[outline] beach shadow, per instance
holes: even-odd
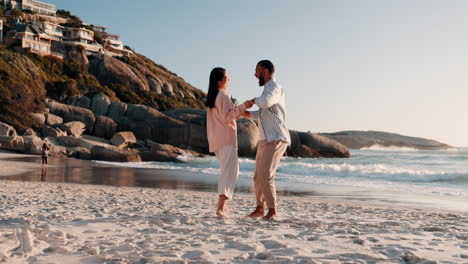
[[[43,167],[42,165],[41,178],[41,182],[46,182],[47,180],[47,173],[48,167],[49,166],[45,165]]]

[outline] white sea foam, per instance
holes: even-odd
[[[414,191],[442,195],[468,196],[468,190],[468,149],[463,149],[457,152],[435,151],[393,151],[388,153],[372,150],[353,150],[351,159],[309,159],[283,158],[277,173],[277,180],[285,184],[294,183],[350,186],[363,187],[374,189],[388,189]],[[179,170],[192,173],[218,175],[220,172],[217,157],[211,156],[201,158],[193,156],[180,156],[177,162],[152,162],[120,163],[96,161],[96,163],[107,166],[116,166],[149,169]],[[255,166],[255,159],[240,158],[240,178],[252,179]]]
[[[367,150],[386,151],[419,151],[418,149],[409,147],[404,147],[390,146],[386,146],[378,144],[376,144],[369,147],[365,147],[360,149],[363,150]]]

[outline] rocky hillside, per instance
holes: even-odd
[[[10,124],[20,131],[37,126],[28,115],[33,112],[39,112],[44,109],[43,101],[46,96],[61,102],[64,102],[73,96],[80,95],[86,95],[91,97],[96,94],[106,95],[112,102],[117,101],[134,104],[142,104],[163,111],[185,107],[204,109],[205,94],[162,66],[141,55],[137,54],[131,57],[116,58],[104,55],[86,56],[84,50],[79,47],[70,47],[65,52],[66,56],[64,60],[51,57],[45,57],[29,53],[21,53],[16,48],[6,49],[0,49],[0,121]]]
[[[443,143],[433,140],[415,137],[410,137],[392,133],[373,131],[341,131],[343,132],[331,133],[322,133],[322,135],[335,140],[341,143],[351,149],[360,149],[374,146],[391,147],[403,147],[424,150],[436,150],[449,149],[453,147]]]

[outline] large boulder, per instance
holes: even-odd
[[[48,137],[57,138],[62,136],[66,136],[67,134],[66,132],[56,127],[53,127],[45,126],[41,128],[41,133],[43,137]]]
[[[238,152],[239,156],[250,157],[255,157],[256,150],[259,137],[259,132],[257,126],[253,120],[245,118],[237,120],[237,130],[238,148]]]
[[[141,158],[135,151],[122,149],[114,146],[94,146],[91,150],[91,158],[94,160],[99,160],[119,162],[141,162]]]
[[[164,92],[165,92],[170,95],[174,95],[174,90],[171,83],[167,82],[166,82],[163,84],[163,88]]]
[[[151,139],[147,139],[144,141],[144,145],[150,148],[150,150],[153,146],[158,145],[160,144],[153,141]]]
[[[111,138],[116,133],[117,129],[117,123],[109,117],[98,115],[97,117],[96,115],[96,120],[93,135],[100,137]]]
[[[300,144],[312,149],[310,151],[314,152],[319,153],[321,157],[327,157],[334,158],[332,157],[345,158],[350,158],[350,153],[347,147],[340,143],[336,141],[320,135],[312,133],[301,132],[297,132],[301,143]],[[294,149],[291,151],[294,153]]]
[[[187,149],[187,148],[197,150],[195,151],[206,153],[208,152],[208,141],[206,131],[206,110],[202,110],[187,108],[181,108],[164,112],[165,115],[176,120],[181,121],[183,125],[173,127],[171,130],[171,135],[175,135],[168,139],[165,143]],[[161,142],[165,142],[156,140],[154,141]]]
[[[107,139],[100,137],[93,136],[89,135],[83,135],[81,138],[91,141],[93,141],[99,143],[101,145],[111,145],[111,141]]]
[[[34,123],[39,126],[43,126],[45,124],[46,120],[44,113],[32,113],[31,116],[33,120]]]
[[[314,149],[305,145],[303,145],[301,141],[300,134],[301,132],[289,130],[290,133],[291,143],[288,147],[286,152],[288,156],[306,158],[315,158],[322,157],[320,153]]]
[[[68,148],[71,147],[81,147],[85,148],[90,149],[95,146],[111,146],[108,144],[97,141],[81,137],[63,136],[65,137],[59,137],[58,140],[60,144]]]
[[[68,147],[67,150],[69,156],[77,159],[90,160],[91,158],[91,150],[83,147]]]
[[[107,115],[108,109],[110,104],[110,100],[106,96],[99,94],[95,94],[97,95],[94,95],[91,101],[91,104],[90,109],[96,116],[99,115],[103,116]]]
[[[109,106],[107,114],[107,116],[117,122],[121,122],[122,119],[127,111],[127,104],[120,102],[112,102]]]
[[[68,100],[68,104],[75,106],[89,109],[91,105],[91,100],[89,97],[81,95],[76,95],[78,96],[74,96]]]
[[[5,123],[0,122],[0,136],[4,136],[13,137],[17,136],[16,130],[11,126]]]
[[[83,122],[86,126],[86,132],[91,134],[93,130],[95,121],[95,115],[88,109],[83,108],[75,106],[65,105],[49,99],[45,99],[45,105],[49,108],[51,113],[58,116],[62,117],[64,122],[68,122],[77,121]]]
[[[121,148],[122,148],[131,144],[133,144],[137,142],[135,135],[131,132],[127,131],[123,132],[120,132],[115,134],[111,139],[111,143],[115,146]]]
[[[201,157],[202,155],[199,153],[195,151],[183,149],[167,144],[161,144],[154,142],[152,142],[151,145],[151,151],[153,152],[157,152],[159,151],[173,153],[179,155],[188,155],[197,156]]]
[[[142,151],[138,154],[142,157],[143,161],[171,162],[180,161],[178,158],[179,156],[188,154],[189,155],[198,156],[202,156],[201,154],[190,150],[186,150],[178,148],[174,146],[166,144],[161,144],[154,142],[150,140],[146,140],[146,144],[151,147],[150,151]]]
[[[158,78],[152,77],[148,77],[149,87],[150,85],[150,90],[157,93],[157,94],[161,94],[162,92],[162,86],[161,82]]]
[[[41,150],[43,143],[42,139],[38,137],[34,136],[23,136],[24,144],[24,152],[30,154],[40,155],[41,154]]]
[[[46,120],[46,124],[50,126],[52,126],[59,125],[63,123],[63,118],[60,117],[56,115],[50,113],[46,113],[45,116]]]
[[[60,125],[60,129],[61,129],[66,132],[69,135],[77,137],[81,136],[85,130],[86,126],[84,123],[78,121],[75,121],[66,123]]]
[[[23,136],[34,136],[38,137],[39,136],[37,132],[31,128],[28,128],[28,130],[27,128],[23,134]]]
[[[148,82],[146,78],[140,71],[133,67],[117,59],[107,55],[101,54],[92,57],[90,61],[89,68],[89,72],[93,74],[99,81],[103,85],[109,85],[117,83],[122,85],[134,91],[148,91],[150,90]]]
[[[68,156],[68,152],[66,147],[60,145],[59,141],[55,138],[50,137],[46,137],[44,141],[46,141],[45,142],[49,148],[49,156],[59,158],[64,158]]]
[[[168,162],[173,162],[177,161],[177,156],[178,158],[179,154],[171,152],[165,151],[161,151],[155,150],[157,151],[143,151],[138,153],[141,157],[143,161],[149,161]]]
[[[291,156],[305,158],[315,158],[322,157],[322,156],[319,152],[312,148],[305,145],[300,145],[299,147],[292,149],[288,149],[288,155]]]
[[[17,136],[0,136],[0,148],[2,149],[9,150],[13,151],[24,152],[25,148],[24,144],[24,140],[23,137]]]
[[[181,145],[173,144],[172,140],[176,143],[180,142],[180,138],[186,138],[185,123],[169,117],[162,113],[152,108],[142,105],[138,105],[130,104],[124,118],[123,118],[119,124],[119,130],[132,131],[137,138],[144,140],[149,138],[156,142],[178,146]]]

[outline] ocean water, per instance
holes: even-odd
[[[287,157],[283,158],[277,173],[276,181],[279,186],[285,186],[293,189],[297,187],[301,191],[313,190],[320,186],[324,187],[355,188],[376,192],[385,191],[415,194],[437,197],[457,197],[463,200],[468,199],[468,148],[464,148],[436,151],[424,151],[405,148],[384,148],[376,146],[371,148],[351,151],[352,157],[348,159],[304,158],[293,158]],[[218,160],[214,157],[200,158],[188,156],[180,156],[178,162],[164,163],[160,162],[123,163],[101,162],[96,163],[106,166],[114,166],[147,169],[157,169],[172,170],[191,175],[201,175],[215,182],[220,172]],[[240,158],[240,169],[239,182],[252,182],[255,163],[254,159]]]

